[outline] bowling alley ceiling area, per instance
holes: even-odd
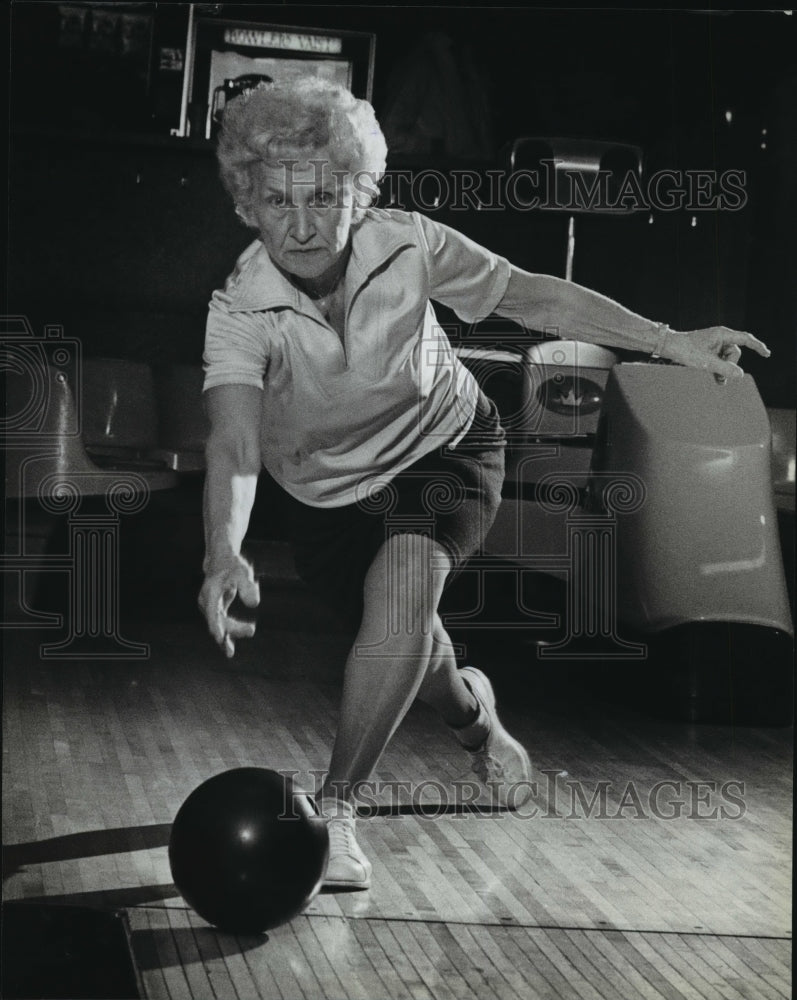
[[[778,1000],[792,996],[793,635],[784,624],[794,610],[795,182],[797,175],[797,16],[790,11],[593,10],[439,5],[75,3],[12,3],[9,138],[8,256],[1,362],[9,400],[3,573],[2,996],[12,1000]],[[379,204],[421,210],[525,268],[564,277],[569,246],[573,279],[679,331],[722,323],[766,340],[773,356],[742,355],[775,446],[772,485],[763,478],[768,555],[741,567],[774,566],[771,591],[759,587],[754,600],[779,607],[777,628],[701,615],[663,638],[633,630],[617,607],[615,565],[599,567],[612,607],[574,606],[577,542],[608,537],[607,520],[582,522],[595,428],[581,442],[530,434],[512,444],[499,538],[476,574],[457,577],[440,608],[461,665],[474,664],[493,679],[502,721],[532,757],[532,796],[518,807],[495,807],[474,783],[467,756],[432,710],[416,701],[397,731],[358,805],[357,838],[374,867],[369,890],[317,893],[299,915],[263,933],[235,934],[210,925],[187,904],[174,880],[168,852],[173,820],[188,796],[210,777],[235,768],[269,768],[312,796],[330,759],[351,633],[300,583],[273,483],[263,475],[245,547],[262,588],[255,633],[225,659],[197,608],[204,550],[202,507],[207,422],[200,398],[207,303],[251,240],[219,183],[206,53],[226,22],[294,46],[310,37],[339,40],[388,135],[390,183]],[[633,211],[569,213],[490,204],[493,177],[541,143],[560,151],[597,143],[639,158],[643,200]],[[473,355],[508,409],[531,383],[518,376],[517,330],[487,321]],[[595,422],[609,370],[573,365],[545,419],[557,427],[595,389]],[[536,470],[572,469],[587,455],[569,512],[522,477],[533,445]],[[201,100],[185,91],[189,15],[199,23]],[[683,524],[660,519],[642,540],[671,531],[662,558],[689,550]],[[707,535],[738,538],[748,529],[704,517]],[[724,209],[702,204],[701,178],[730,199]],[[536,528],[531,556],[518,539],[532,501]],[[459,351],[463,327],[442,308],[438,315]],[[626,583],[623,592],[647,612],[648,589]],[[508,568],[499,545],[510,543],[528,569]],[[68,465],[74,489],[45,488]],[[724,555],[702,569],[719,579],[731,564]],[[697,497],[719,511],[719,491]],[[657,197],[682,186],[677,204]],[[664,447],[674,468],[683,453]]]

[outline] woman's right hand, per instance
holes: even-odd
[[[260,599],[259,586],[254,576],[252,566],[238,555],[225,567],[208,570],[198,598],[199,607],[206,619],[210,633],[228,658],[233,657],[235,650],[235,640],[252,637],[255,632],[255,623],[242,621],[229,616],[228,611],[235,598],[239,597],[244,605],[251,608],[258,607]]]

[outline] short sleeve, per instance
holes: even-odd
[[[265,325],[265,318],[262,313],[243,311],[229,312],[229,297],[226,291],[215,291],[209,306],[203,359],[205,372],[204,389],[227,384],[251,385],[262,389],[265,375],[268,365],[268,341]]]
[[[429,262],[430,297],[451,308],[466,322],[476,322],[492,314],[502,299],[508,284],[510,272],[509,262],[453,229],[417,213],[411,213]]]

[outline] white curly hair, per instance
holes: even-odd
[[[385,139],[370,103],[356,97],[341,85],[321,79],[309,77],[285,83],[264,83],[231,101],[225,109],[217,146],[217,154],[222,182],[234,201],[237,213],[247,225],[256,226],[252,212],[252,201],[255,194],[252,166],[260,162],[274,164],[300,154],[314,153],[323,149],[328,150],[334,169],[347,171],[357,179],[353,186],[357,219],[378,194],[378,182],[385,173],[387,148]]]

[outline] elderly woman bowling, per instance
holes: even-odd
[[[228,104],[217,146],[221,177],[240,219],[257,234],[210,303],[205,340],[205,399],[210,420],[204,505],[206,549],[200,604],[212,636],[228,657],[255,626],[229,615],[234,598],[255,607],[261,598],[253,570],[240,553],[263,467],[284,493],[297,570],[356,632],[345,669],[337,734],[317,803],[328,822],[331,854],[325,884],[335,888],[368,888],[372,867],[356,840],[354,812],[358,784],[367,780],[415,697],[435,707],[495,804],[519,807],[532,792],[529,753],[501,725],[490,680],[476,666],[459,667],[437,608],[447,581],[481,545],[498,511],[504,474],[505,437],[496,409],[455,354],[436,318],[431,300],[442,302],[469,323],[497,313],[533,329],[556,329],[569,338],[650,353],[735,378],[741,346],[769,353],[756,338],[720,327],[680,334],[579,285],[516,269],[506,260],[420,213],[373,208],[386,164],[386,145],[371,106],[337,85],[309,78],[292,84],[265,84]]]

